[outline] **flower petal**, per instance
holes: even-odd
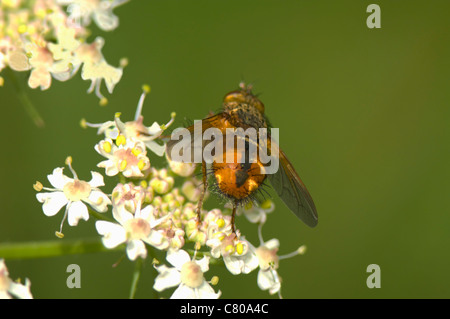
[[[121,205],[117,206],[113,206],[112,212],[113,210],[113,215],[114,219],[118,221],[121,225],[124,225],[127,220],[134,218],[133,214],[126,209],[124,205]]]
[[[166,237],[162,233],[158,232],[160,231],[152,230],[147,238],[142,239],[147,243],[161,250],[167,249],[169,246],[169,242]]]
[[[220,297],[221,293],[220,289],[218,292],[219,293],[215,293],[213,288],[205,281],[201,284],[201,286],[197,288],[197,292],[200,299],[217,299]]]
[[[53,173],[48,175],[48,179],[52,186],[56,188],[57,189],[62,190],[65,184],[69,182],[73,182],[73,179],[72,179],[68,177],[63,174],[63,169],[65,169],[60,167],[53,170]]]
[[[17,298],[22,299],[33,299],[33,297],[31,293],[30,288],[31,283],[30,282],[27,277],[25,281],[25,285],[14,282],[11,282],[8,291]]]
[[[105,186],[103,177],[100,173],[92,171],[91,172],[92,177],[91,181],[88,182],[90,186],[94,188],[96,187]]]
[[[208,271],[209,269],[209,259],[211,259],[207,256],[204,256],[203,258],[199,260],[195,260],[195,263],[200,266],[201,271],[204,273]]]
[[[114,161],[110,160],[106,160],[97,164],[97,167],[104,168],[105,168],[105,174],[108,176],[114,176],[118,174],[119,172],[119,170],[116,163]]]
[[[49,71],[44,67],[39,67],[35,68],[31,71],[30,76],[28,80],[28,84],[31,88],[35,89],[39,86],[41,90],[45,90],[49,88],[51,84],[51,75]]]
[[[171,299],[199,299],[198,295],[196,294],[195,293],[194,289],[191,288],[183,284],[181,284],[174,292],[170,298]]]
[[[280,244],[278,239],[274,238],[275,239],[272,239],[264,243],[264,246],[268,249],[272,250],[273,249],[279,248]]]
[[[280,290],[281,286],[280,281],[279,283],[277,272],[274,270],[270,269],[265,271],[261,269],[258,273],[257,282],[260,289],[265,290],[269,290],[269,294],[274,294]]]
[[[161,126],[156,122],[154,122],[151,126],[147,128],[147,133],[150,135],[161,135],[162,131]]]
[[[103,236],[102,240],[105,247],[111,249],[126,241],[126,233],[123,227],[117,224],[106,221],[97,221],[95,224],[98,233]]]
[[[145,244],[140,240],[130,240],[132,241],[128,242],[127,249],[126,248],[127,255],[130,260],[134,260],[138,257],[146,258],[147,254],[147,249],[146,251]]]
[[[87,206],[82,202],[81,201],[77,201],[75,202],[71,202],[68,207],[68,222],[70,226],[76,226],[78,223],[80,219],[82,219],[86,221],[89,219],[89,215]]]
[[[158,267],[155,267],[159,274],[155,279],[155,282],[153,287],[156,291],[160,292],[168,288],[176,286],[180,284],[181,282],[181,275],[179,271],[174,268],[170,268],[164,265],[162,265]]]
[[[46,216],[53,216],[57,214],[63,206],[64,206],[68,203],[68,199],[66,197],[63,192],[53,192],[49,193],[40,193],[36,194],[36,197],[39,202],[43,203],[43,211]]]
[[[96,11],[93,16],[93,20],[94,20],[98,27],[104,31],[110,31],[114,29],[118,26],[119,22],[119,21],[118,17],[114,15],[110,12]]]
[[[152,140],[150,141],[145,142],[146,147],[152,151],[152,152],[161,157],[162,156],[164,155],[165,151],[165,145],[161,145]]]
[[[227,268],[231,273],[235,275],[243,273],[244,275],[249,273],[258,267],[259,263],[257,256],[250,251],[246,254],[241,256],[232,255],[224,256],[223,259],[225,264]]]
[[[111,201],[107,195],[100,191],[93,190],[90,194],[87,201],[92,208],[99,212],[106,212],[108,209],[108,205],[111,205]]]
[[[179,250],[169,250],[166,257],[166,260],[171,264],[178,270],[181,271],[181,267],[187,262],[191,261],[189,254],[185,251],[181,249]]]

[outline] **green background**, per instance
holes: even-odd
[[[0,90],[1,120],[0,193],[0,243],[52,240],[62,218],[62,211],[54,218],[45,217],[31,185],[37,180],[49,186],[46,176],[56,167],[64,166],[65,156],[71,155],[80,178],[88,179],[91,171],[101,159],[92,147],[100,140],[94,129],[84,130],[78,125],[81,118],[97,123],[112,119],[115,112],[121,111],[123,120],[132,120],[143,83],[153,87],[143,110],[146,124],[167,122],[171,111],[177,112],[179,125],[186,119],[199,119],[220,108],[223,96],[244,80],[252,83],[266,106],[266,112],[273,126],[280,128],[280,144],[310,191],[318,209],[319,225],[313,229],[306,227],[275,197],[276,209],[263,229],[264,239],[279,238],[281,256],[304,244],[309,248],[305,255],[281,261],[279,273],[283,279],[282,293],[285,298],[450,298],[449,232],[450,228],[449,199],[450,41],[449,1],[241,1],[133,1],[114,10],[120,19],[120,26],[112,32],[104,32],[91,25],[93,34],[105,37],[104,55],[110,64],[117,66],[120,58],[128,57],[129,64],[106,107],[99,107],[97,97],[85,93],[90,83],[81,80],[80,73],[67,82],[54,81],[48,91],[26,89],[29,96],[45,120],[45,129],[36,128],[27,116],[9,81]],[[6,260],[12,279],[30,277],[35,298],[127,298],[134,265],[125,258],[116,268],[111,267],[123,254],[110,252],[33,260]],[[211,267],[206,279],[217,274],[221,278],[218,287],[226,298],[272,298],[256,286],[256,271],[246,276],[233,276],[223,268]],[[153,268],[147,259],[137,294],[139,298],[152,298]],[[91,220],[76,227],[64,226],[67,239],[96,237],[94,224]],[[81,266],[81,289],[68,289],[66,267],[73,262]],[[372,2],[381,6],[381,29],[368,29],[366,8]],[[368,264],[378,264],[381,269],[381,289],[369,289],[366,285]],[[241,216],[237,223],[246,236],[256,244],[256,229]],[[216,205],[213,198],[205,204],[210,208]],[[21,72],[20,77],[25,84],[27,74]]]

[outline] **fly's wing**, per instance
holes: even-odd
[[[185,162],[194,162],[195,154],[201,154],[205,144],[202,138],[203,133],[208,129],[221,126],[223,119],[222,113],[214,115],[202,120],[198,132],[196,132],[196,123],[186,128],[182,128],[177,132],[178,129],[174,130],[170,139],[166,145],[166,153],[170,160]],[[190,152],[192,154],[185,154],[186,151]],[[194,149],[197,147],[199,148],[198,152]],[[178,137],[180,139],[174,139],[174,137]],[[199,133],[199,135],[195,134]]]
[[[307,225],[314,228],[318,222],[318,214],[315,205],[311,196],[290,162],[282,150],[278,148],[279,152],[279,168],[277,172],[273,174],[268,174],[267,176],[276,192],[289,209],[301,220]]]

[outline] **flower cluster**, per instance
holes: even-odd
[[[83,80],[91,80],[91,85],[88,90],[89,93],[94,91],[99,98],[101,104],[106,104],[107,100],[100,91],[102,81],[104,81],[108,91],[112,93],[114,86],[121,80],[123,68],[126,64],[126,59],[122,59],[118,68],[107,63],[102,53],[104,42],[103,38],[98,37],[91,43],[86,42],[90,31],[86,28],[93,20],[100,29],[107,31],[115,29],[118,25],[118,18],[112,12],[114,8],[129,0],[5,0],[0,2],[0,74],[4,68],[8,67],[15,71],[31,71],[28,80],[29,87],[34,88],[48,89],[51,85],[52,78],[61,81],[70,80],[81,68],[81,76]],[[0,75],[0,84],[4,81]]]
[[[278,256],[279,240],[263,241],[262,228],[267,220],[267,214],[274,210],[273,201],[267,200],[259,205],[251,203],[239,209],[238,215],[245,215],[249,221],[258,225],[259,245],[252,245],[239,230],[234,231],[231,217],[227,212],[229,208],[208,210],[201,208],[199,221],[197,211],[203,184],[194,174],[195,166],[191,164],[175,163],[168,158],[167,168],[155,168],[151,163],[151,156],[163,156],[165,148],[163,133],[173,123],[175,114],[171,114],[170,119],[166,124],[155,123],[145,127],[142,112],[144,100],[150,89],[144,85],[134,121],[124,122],[120,119],[121,114],[117,113],[113,120],[97,124],[82,121],[82,127],[94,127],[103,138],[93,147],[103,159],[96,165],[108,176],[116,176],[120,181],[107,195],[99,188],[105,186],[100,172],[91,172],[91,181],[80,180],[72,167],[72,161],[70,157],[65,161],[74,178],[65,177],[62,168],[57,168],[47,177],[53,188],[48,188],[37,182],[35,186],[37,199],[43,203],[43,211],[48,216],[53,216],[65,206],[65,213],[57,236],[63,237],[62,228],[67,216],[69,226],[76,226],[81,219],[87,221],[91,216],[96,218],[95,227],[105,247],[112,249],[123,249],[130,260],[151,257],[158,273],[152,288],[159,292],[176,286],[171,298],[218,298],[222,294],[211,286],[217,284],[218,278],[213,275],[208,281],[204,274],[209,270],[211,261],[221,261],[232,275],[247,274],[259,268],[257,283],[259,288],[280,296],[281,280],[278,271],[280,260],[304,253],[304,246],[289,255]],[[163,254],[168,264],[154,259]],[[106,214],[110,207],[112,214]]]

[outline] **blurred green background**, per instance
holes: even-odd
[[[92,148],[100,139],[94,129],[84,130],[78,125],[81,118],[97,123],[112,119],[115,112],[122,112],[122,120],[132,120],[143,83],[153,87],[143,110],[146,124],[167,122],[171,111],[177,112],[179,124],[185,119],[199,119],[220,107],[224,94],[235,89],[241,80],[253,83],[266,107],[266,112],[273,126],[280,128],[280,143],[312,194],[319,213],[319,225],[313,230],[304,225],[275,197],[276,209],[263,229],[265,239],[277,238],[281,241],[280,254],[288,253],[305,243],[309,249],[305,255],[281,261],[279,273],[283,280],[282,293],[285,298],[450,298],[450,219],[449,208],[450,32],[449,1],[269,1],[265,0],[197,1],[132,1],[114,11],[120,17],[120,26],[112,32],[103,32],[91,25],[93,34],[105,37],[104,55],[109,63],[117,66],[120,58],[128,57],[129,64],[106,107],[99,107],[96,96],[86,94],[89,83],[81,80],[80,73],[68,82],[54,82],[48,91],[26,90],[45,120],[45,129],[35,127],[25,113],[10,83],[0,89],[2,151],[0,177],[0,243],[53,240],[63,214],[53,218],[45,217],[31,185],[37,180],[48,186],[46,175],[64,164],[65,157],[72,154],[79,177],[88,179],[101,158]],[[117,252],[32,260],[6,260],[11,277],[31,278],[33,295],[38,298],[127,298],[134,265],[126,259],[116,268],[110,267],[123,255]],[[256,286],[256,271],[246,276],[233,276],[224,269],[212,267],[206,276],[220,275],[220,283],[214,288],[222,290],[224,298],[273,298]],[[151,298],[154,271],[147,259],[137,294],[137,298]],[[92,220],[75,227],[64,226],[66,238],[91,238],[97,235]],[[366,8],[371,2],[381,6],[381,29],[368,29]],[[68,289],[66,267],[73,263],[81,265],[81,289]],[[381,289],[368,289],[366,266],[377,263],[381,268]],[[249,239],[256,243],[256,229],[241,217],[237,223]],[[216,204],[212,198],[205,205],[211,208]],[[19,74],[25,84],[27,74]]]

